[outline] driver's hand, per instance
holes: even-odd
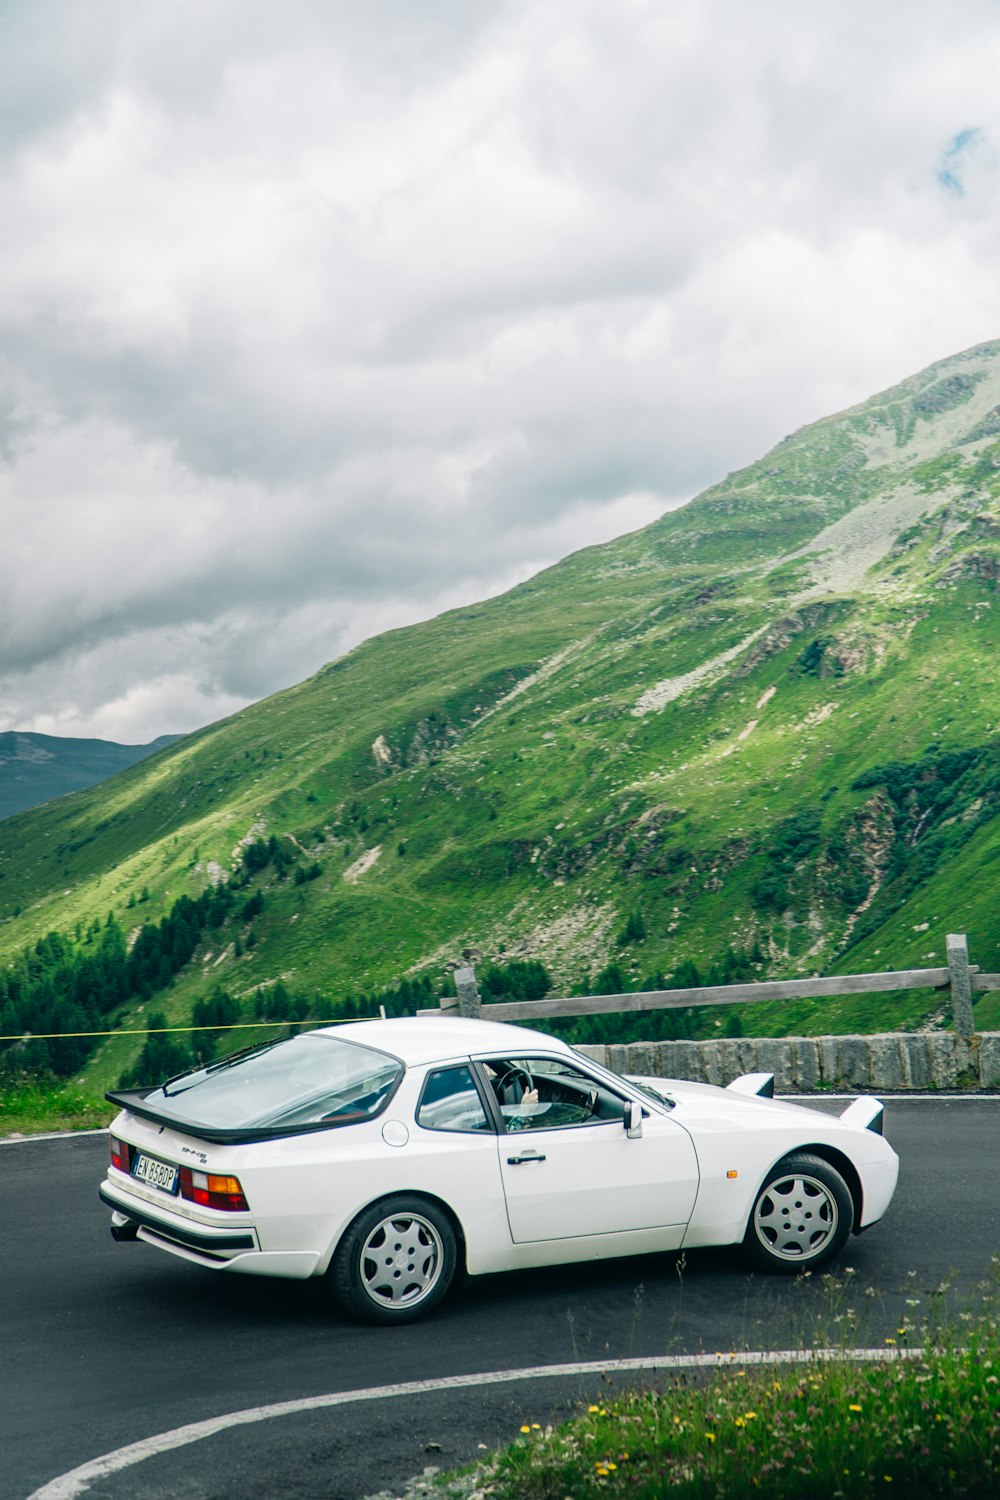
[[[522,1096],[522,1103],[535,1104],[539,1103],[538,1089],[536,1087],[529,1090],[525,1090]]]

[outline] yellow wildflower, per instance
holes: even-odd
[[[851,1411],[858,1412],[862,1412],[862,1406],[859,1404],[851,1403],[848,1409]]]

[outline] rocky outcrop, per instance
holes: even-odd
[[[935,587],[944,588],[957,583],[966,578],[974,579],[988,584],[995,590],[1000,580],[1000,554],[989,552],[970,552],[961,556],[943,571]]]

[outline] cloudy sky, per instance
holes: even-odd
[[[1000,7],[995,0],[843,0],[827,7],[782,0],[94,0],[7,0],[0,9],[0,727],[136,741],[196,727],[302,678],[368,635],[501,590],[570,551],[644,525],[797,428],[1000,331]]]

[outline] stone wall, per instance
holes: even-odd
[[[777,1093],[806,1093],[819,1089],[856,1092],[1000,1089],[1000,1032],[982,1033],[966,1041],[951,1031],[852,1036],[798,1037],[774,1039],[746,1038],[699,1041],[676,1040],[618,1045],[581,1045],[577,1050],[618,1072],[680,1079],[724,1085],[743,1073],[773,1072]]]

